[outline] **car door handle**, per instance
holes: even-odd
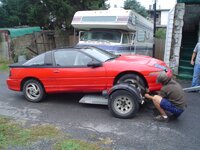
[[[59,73],[61,71],[57,70],[52,71],[55,73]]]

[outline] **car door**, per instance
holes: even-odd
[[[44,53],[37,56],[29,60],[25,63],[22,65],[25,67],[21,72],[20,74],[22,75],[21,78],[23,79],[33,77],[31,78],[35,78],[39,80],[41,80],[40,81],[44,87],[46,92],[53,92],[57,91],[57,85],[55,73],[54,74],[55,69],[53,65],[52,58],[52,52],[50,51],[45,53]]]
[[[61,91],[65,91],[84,92],[90,92],[101,91],[105,89],[106,88],[106,84],[105,69],[103,66],[97,67],[88,67],[87,65],[89,62],[96,61],[95,59],[82,52],[74,50],[59,50],[61,51],[56,51],[54,52],[55,66],[56,66],[54,72],[56,75],[57,83]]]

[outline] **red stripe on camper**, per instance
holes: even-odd
[[[118,22],[127,22],[129,18],[128,16],[118,16],[117,21]]]
[[[72,21],[73,22],[80,22],[82,17],[74,17]]]

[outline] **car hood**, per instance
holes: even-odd
[[[122,55],[116,60],[120,61],[124,61],[132,63],[140,64],[144,64],[142,65],[147,64],[148,64],[154,59],[148,56],[138,55]]]
[[[151,56],[137,55],[120,55],[122,56],[118,57],[117,61],[123,61],[133,63],[138,65],[138,64],[151,66],[155,66],[155,64],[158,64],[166,67],[166,63],[165,65],[164,61],[150,57]]]

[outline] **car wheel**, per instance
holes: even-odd
[[[145,94],[145,84],[143,80],[144,79],[140,79],[142,78],[135,74],[126,74],[122,76],[122,78],[121,76],[117,82],[117,84],[124,83],[129,83],[131,84],[139,90],[142,95]]]
[[[38,80],[31,79],[29,80],[28,80],[24,83],[23,87],[23,91],[24,95],[28,101],[34,102],[38,102],[42,100],[44,98],[45,94],[44,88],[43,87],[40,82],[36,81]]]
[[[109,109],[112,115],[118,118],[124,118],[122,119],[130,118],[134,117],[136,113],[137,113],[139,108],[139,104],[137,100],[130,92],[123,90],[119,90],[117,91],[116,91],[110,95],[109,101],[108,103]]]

